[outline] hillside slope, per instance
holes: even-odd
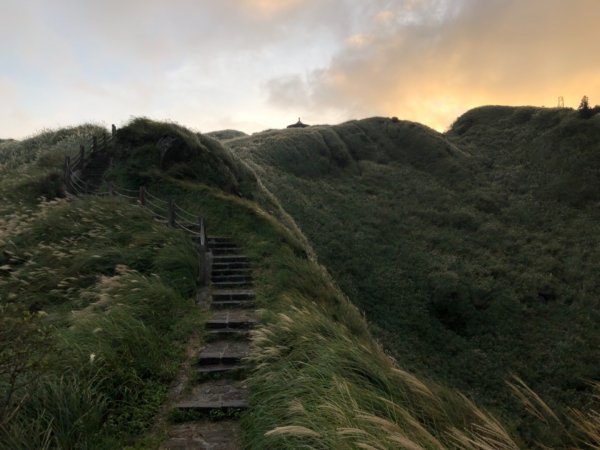
[[[501,184],[505,190],[520,192],[528,191],[537,196],[547,200],[556,200],[578,206],[600,201],[600,155],[598,151],[600,139],[600,115],[596,114],[588,119],[582,119],[578,113],[568,109],[549,109],[529,107],[512,107],[488,106],[471,110],[457,119],[447,134],[448,139],[481,158],[485,169],[482,173],[490,181]]]
[[[197,259],[190,237],[155,222],[150,214],[120,199],[90,197],[67,199],[62,184],[61,171],[65,155],[73,155],[90,134],[104,132],[99,127],[83,126],[42,134],[23,141],[0,143],[0,371],[0,449],[121,449],[151,425],[177,369],[186,338],[203,316],[193,308]]]
[[[464,115],[446,136],[409,122],[375,118],[338,125],[266,132],[228,141],[228,146],[254,170],[260,180],[276,197],[313,244],[320,261],[329,268],[345,293],[365,312],[377,336],[404,367],[465,390],[492,409],[515,421],[526,438],[539,438],[529,420],[521,416],[519,406],[505,381],[515,374],[520,376],[555,407],[590,404],[591,388],[586,382],[600,379],[598,365],[600,342],[598,303],[600,248],[591,244],[600,238],[599,213],[594,204],[598,190],[593,188],[600,167],[597,117],[586,122],[567,110],[487,108]],[[563,163],[567,148],[572,158]]]
[[[3,198],[0,213],[0,449],[157,448],[165,438],[165,423],[153,425],[182,359],[184,345],[193,333],[201,343],[207,315],[194,305],[195,278],[198,268],[197,255],[188,235],[164,225],[133,201],[114,196],[66,198],[60,175],[64,157],[77,152],[81,141],[105,130],[90,126],[47,133],[21,142],[3,143],[0,149],[0,186]],[[500,439],[511,449],[517,446],[495,421],[457,393],[434,384],[426,384],[395,365],[371,337],[363,317],[331,281],[326,272],[309,258],[300,238],[249,198],[255,195],[252,175],[221,145],[178,126],[137,119],[116,134],[112,166],[104,176],[115,185],[132,190],[139,188],[140,179],[154,196],[173,199],[188,210],[203,215],[210,230],[235,237],[255,262],[257,300],[265,312],[261,326],[253,332],[256,368],[250,376],[250,410],[242,415],[245,447],[260,449],[303,448],[388,448],[400,445],[446,447],[481,448],[478,444]]]
[[[581,347],[596,340],[592,278],[588,276],[580,291],[588,297],[574,297],[569,307],[543,290],[545,306],[521,303],[502,282],[528,280],[539,267],[525,257],[534,256],[541,235],[525,235],[533,247],[496,262],[495,273],[481,280],[480,262],[491,256],[498,259],[508,244],[516,248],[521,235],[501,221],[530,217],[494,203],[512,195],[491,189],[471,192],[470,186],[485,184],[476,153],[461,150],[446,137],[418,125],[377,118],[329,129],[269,133],[230,140],[246,160],[249,167],[216,141],[176,125],[136,119],[117,133],[112,165],[105,179],[134,193],[142,184],[156,197],[168,199],[205,219],[210,231],[233,236],[254,262],[257,300],[264,313],[259,327],[252,332],[255,368],[250,375],[250,409],[242,415],[244,447],[260,449],[303,448],[457,448],[469,450],[532,448],[538,440],[550,448],[571,448],[597,442],[594,411],[575,417],[549,414],[517,379],[512,386],[541,418],[537,422],[507,421],[502,424],[456,391],[405,370],[411,367],[454,386],[464,386],[506,416],[512,409],[499,375],[520,364],[520,374],[558,397],[575,392],[583,402],[591,392],[576,376],[593,376],[596,365],[580,366],[587,350],[588,361],[595,361],[597,347]],[[201,342],[206,316],[193,305],[198,260],[188,236],[159,222],[145,210],[119,197],[66,199],[60,176],[64,155],[76,153],[83,138],[105,131],[91,125],[43,134],[24,141],[0,143],[0,246],[0,448],[157,448],[166,436],[164,426],[152,427],[183,354],[183,345],[193,333]],[[532,340],[531,347],[553,342],[557,314],[570,321],[558,351],[548,347],[534,362],[549,364],[544,372],[522,360],[532,348],[506,350],[521,337]],[[361,313],[340,290],[324,268],[315,263],[302,231],[308,233],[322,261],[326,260],[340,285],[364,308],[375,325],[371,330]],[[280,154],[281,142],[296,148],[299,155],[323,157],[307,169],[297,168],[303,157]],[[398,357],[397,364],[372,337],[373,330]],[[499,242],[484,239],[493,227],[479,225],[482,218],[494,224]],[[559,379],[578,383],[572,388],[552,385],[551,369]],[[497,317],[516,319],[515,310],[529,323],[500,323]],[[20,382],[16,389],[6,368],[16,368]],[[552,330],[540,329],[539,311]],[[480,382],[487,375],[496,375],[489,386]],[[556,370],[555,357],[564,357],[564,366]],[[540,279],[533,277],[527,287],[538,288]],[[592,268],[594,251],[582,264]],[[311,145],[295,145],[298,135]],[[525,220],[517,231],[530,231]],[[507,270],[513,259],[522,266]],[[513,422],[521,425],[521,433],[514,433]],[[485,347],[502,343],[494,353]],[[464,261],[474,255],[482,260]]]

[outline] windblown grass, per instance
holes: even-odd
[[[256,288],[264,322],[251,334],[258,351],[251,357],[257,368],[250,374],[250,409],[242,415],[245,446],[260,449],[305,448],[510,450],[527,446],[562,448],[583,447],[598,448],[598,414],[594,408],[582,408],[565,415],[517,378],[510,387],[539,424],[541,431],[531,435],[488,412],[462,394],[416,374],[406,365],[396,362],[372,337],[365,318],[313,257],[299,228],[289,228],[277,219],[280,199],[305,231],[319,222],[314,211],[332,199],[342,213],[332,225],[348,231],[350,241],[332,240],[332,252],[322,259],[329,263],[335,256],[349,266],[331,264],[340,284],[352,295],[360,291],[351,279],[360,279],[370,287],[371,274],[359,252],[370,254],[383,249],[361,232],[372,230],[388,231],[372,216],[360,230],[353,229],[349,186],[310,181],[323,195],[314,205],[308,196],[290,202],[291,189],[309,184],[270,171],[278,195],[263,204],[272,214],[247,198],[230,195],[241,183],[232,156],[181,127],[142,120],[134,123],[122,138],[128,145],[110,176],[133,189],[142,182],[155,194],[170,198],[207,221],[210,234],[233,236],[254,262]],[[0,420],[0,445],[12,448],[118,448],[133,442],[153,420],[181,355],[181,344],[199,319],[190,299],[197,260],[187,236],[155,224],[146,212],[115,199],[37,200],[30,195],[22,202],[8,176],[9,195],[0,234],[5,251],[0,262],[0,302],[12,304],[16,321],[21,310],[33,311],[23,317],[50,330],[50,358],[38,366],[41,377],[20,391]],[[416,139],[405,141],[409,155],[396,154],[386,140],[379,149],[372,141],[362,150],[360,126],[350,123],[347,146],[357,155],[378,161],[351,163],[336,136],[325,133],[323,140],[340,144],[330,156],[343,162],[352,177],[395,179],[397,172],[379,163],[408,163],[420,172],[402,171],[408,180],[430,180],[416,213],[406,219],[411,226],[428,216],[439,232],[436,254],[443,261],[435,272],[439,319],[447,329],[462,332],[444,344],[455,345],[479,329],[458,320],[473,312],[468,308],[443,316],[448,283],[457,288],[454,260],[441,249],[455,249],[456,236],[443,231],[446,226],[471,233],[480,229],[480,211],[469,203],[448,215],[431,208],[433,198],[443,192],[440,203],[457,198],[447,187],[443,172],[454,171],[449,183],[455,183],[457,161],[468,157],[442,138],[419,127]],[[367,312],[386,311],[388,320],[400,320],[423,332],[423,308],[409,301],[412,284],[404,281],[401,308],[389,309],[392,297],[380,296]],[[163,167],[143,160],[146,153],[156,156],[156,138],[176,137],[177,163]],[[188,158],[194,159],[199,151],[223,171],[206,178],[182,169]],[[412,354],[412,363],[422,357],[420,343],[414,337],[403,342],[392,336],[385,346],[401,344]],[[408,240],[402,249],[417,252],[408,262],[421,271],[428,267],[419,256],[419,246]],[[373,186],[382,187],[375,182],[360,195],[362,205],[375,205]],[[310,168],[310,176],[331,175],[325,163]],[[419,143],[431,142],[435,150],[427,155],[419,155]],[[3,352],[12,349],[9,339],[0,343],[0,366]],[[265,193],[249,193],[248,197],[264,199]],[[452,335],[447,332],[434,336],[438,341]],[[378,118],[370,126],[388,126]],[[0,390],[8,385],[0,372]],[[435,181],[423,173],[432,168]],[[323,241],[312,240],[322,252]],[[41,175],[26,171],[34,181]],[[493,366],[482,366],[484,375]]]
[[[36,204],[39,197],[51,198],[64,195],[60,179],[65,156],[76,156],[80,144],[88,142],[91,135],[105,133],[103,129],[95,125],[87,124],[78,127],[55,130],[48,130],[21,141],[10,141],[0,142],[0,218],[9,213],[15,212],[17,205],[26,206],[31,206]]]
[[[347,296],[365,313],[373,332],[402,368],[461,390],[515,426],[527,445],[541,439],[505,381],[515,372],[554,409],[585,406],[594,399],[586,380],[597,380],[600,342],[598,307],[600,252],[592,243],[598,240],[599,145],[600,128],[597,116],[582,121],[574,111],[533,108],[485,107],[468,113],[444,136],[409,123],[374,118],[328,127],[313,127],[302,130],[275,130],[227,141],[229,148],[254,169],[260,184],[266,188],[310,242],[320,262],[326,266]],[[549,428],[539,433],[561,440],[562,430]]]
[[[365,319],[340,292],[324,270],[311,260],[299,228],[287,228],[273,216],[250,201],[227,195],[195,180],[165,171],[146,170],[144,182],[152,191],[173,198],[188,210],[202,214],[209,225],[209,233],[233,236],[255,262],[256,287],[264,314],[264,325],[252,335],[259,351],[254,358],[257,368],[250,379],[252,397],[250,410],[243,417],[246,444],[248,448],[412,448],[513,449],[534,445],[536,437],[502,418],[496,418],[466,397],[400,367],[371,337]],[[371,271],[377,267],[365,265],[362,255],[383,249],[366,231],[378,230],[388,236],[386,246],[395,241],[372,208],[393,206],[389,201],[377,204],[383,182],[397,180],[397,166],[360,161],[357,169],[349,166],[347,175],[358,182],[367,178],[372,184],[365,187],[361,203],[369,213],[368,224],[360,229],[354,229],[352,195],[354,188],[334,183],[340,172],[328,173],[323,181],[314,177],[324,166],[304,178],[282,175],[254,161],[253,168],[272,186],[277,186],[277,195],[264,204],[277,217],[286,212],[278,209],[279,199],[302,227],[319,224],[322,236],[314,243],[329,242],[335,245],[323,260],[349,263],[346,275],[338,278],[339,283],[348,288],[349,277],[362,277],[361,286],[374,287]],[[431,206],[455,201],[459,196],[447,188],[444,172],[467,154],[451,150],[452,146],[442,139],[435,139],[443,153],[435,152],[424,158],[412,153],[408,161],[421,169],[436,166],[434,182],[426,174],[402,169],[405,182],[428,181],[423,192],[413,200],[400,205],[411,227],[422,222],[421,216],[431,218],[435,222],[436,240],[448,252],[459,242],[457,235],[478,230],[481,211],[490,212],[490,200],[482,194],[472,196],[460,210],[441,213]],[[394,295],[378,295],[366,311],[384,311],[388,321],[400,320],[430,337],[437,333],[428,329],[423,308],[407,303],[411,290],[424,288],[422,284],[399,283],[390,271],[385,280],[394,279],[394,293],[405,291],[402,302],[390,309]],[[457,258],[440,251],[443,269],[431,274],[440,289],[432,299],[443,303],[446,282],[458,279],[449,268]],[[422,248],[409,241],[400,254],[407,260],[399,267],[427,272]],[[566,433],[547,425],[538,436],[544,436],[542,445],[568,448],[572,442]],[[423,344],[413,337],[402,343],[413,363],[423,357]],[[443,318],[443,304],[437,304],[438,314],[445,327],[464,327],[458,319],[470,309]],[[456,348],[466,337],[454,338],[447,331],[434,336],[437,343],[449,338],[444,344]],[[126,176],[131,168],[123,167],[112,174],[133,189],[137,179]],[[493,364],[488,361],[469,372],[468,377],[481,377],[491,373]],[[326,207],[344,213],[330,222]],[[341,229],[348,231],[349,242],[331,232]],[[388,346],[400,343],[396,337],[384,342]],[[493,398],[497,410],[504,410],[505,405]],[[289,164],[290,154],[274,164]],[[407,188],[405,198],[418,192],[415,188]],[[244,147],[250,138],[232,141]],[[458,367],[466,362],[458,356],[454,362]],[[416,236],[427,236],[427,229],[420,229]],[[485,362],[478,353],[473,361]],[[435,357],[432,362],[444,363],[444,359]],[[502,324],[509,331],[514,323]],[[475,264],[467,266],[477,273]],[[395,223],[391,214],[384,217]],[[310,195],[296,195],[306,190]]]
[[[194,304],[197,257],[192,240],[183,233],[158,224],[141,208],[114,198],[48,199],[33,197],[20,180],[24,173],[33,184],[53,170],[59,170],[70,143],[81,141],[78,131],[67,130],[66,134],[43,136],[39,151],[15,142],[10,162],[12,170],[5,169],[2,178],[4,200],[0,226],[0,298],[3,332],[0,339],[0,448],[20,449],[71,448],[118,449],[132,442],[152,424],[182,357],[184,343],[203,317]],[[38,338],[35,330],[42,330],[43,342]],[[55,140],[58,147],[47,144]],[[11,382],[16,373],[17,383]]]

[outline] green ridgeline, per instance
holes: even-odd
[[[513,424],[528,446],[537,440],[559,447],[564,431],[559,427],[539,427],[526,415],[508,383],[513,375],[521,377],[554,409],[564,411],[567,406],[598,407],[590,382],[599,381],[600,333],[599,291],[600,247],[596,245],[600,236],[600,115],[584,121],[576,111],[562,109],[483,107],[464,114],[445,135],[410,122],[379,118],[353,121],[339,125],[264,132],[228,141],[228,148],[245,161],[307,237],[321,262],[327,267],[343,291],[364,312],[374,334],[402,367],[438,382],[458,388]]]
[[[552,376],[577,382],[575,404],[590,396],[576,375],[589,375],[595,364],[583,365],[585,349],[593,362],[595,331],[578,319],[585,313],[593,324],[593,310],[576,296],[567,308],[561,292],[544,291],[544,303],[525,302],[517,294],[539,287],[540,234],[532,233],[537,210],[524,193],[504,194],[504,187],[493,187],[470,148],[465,150],[456,137],[439,135],[417,124],[376,119],[338,126],[274,132],[229,140],[233,153],[210,138],[173,125],[138,118],[117,133],[114,165],[106,176],[115,183],[134,190],[142,183],[150,192],[204,216],[211,234],[231,235],[254,262],[257,295],[264,310],[263,325],[252,334],[258,349],[250,382],[250,408],[242,417],[247,448],[508,448],[529,447],[535,439],[555,448],[572,446],[582,432],[569,435],[527,388],[514,380],[514,388],[543,419],[535,423],[517,418],[515,398],[507,394],[503,380],[512,370],[545,394],[558,394],[550,406],[560,405],[565,392]],[[0,368],[9,367],[17,349],[26,365],[19,376],[29,384],[16,392],[0,417],[0,448],[156,448],[165,430],[150,428],[183,356],[183,348],[191,333],[201,329],[204,318],[192,302],[197,258],[187,235],[154,222],[147,212],[116,198],[61,199],[60,177],[63,155],[77,149],[78,140],[97,129],[88,126],[41,135],[22,142],[0,142],[1,229],[0,300],[3,309],[0,337]],[[503,418],[504,427],[460,394],[441,385],[460,386]],[[554,239],[543,244],[574,253],[582,236],[565,223],[560,228],[575,244],[557,246]],[[315,263],[303,231],[334,278]],[[397,365],[371,337],[372,331],[399,361]],[[484,270],[490,254],[497,260],[494,275]],[[553,349],[557,331],[572,339]],[[8,389],[6,374],[0,371],[0,395]],[[366,313],[372,328],[337,285]],[[562,369],[551,372],[559,355],[566,358]],[[594,262],[573,255],[574,265]],[[571,218],[592,225],[584,213]],[[509,347],[519,338],[525,339],[525,347]],[[581,295],[594,281],[586,275]],[[558,411],[557,420],[576,429]],[[585,426],[591,419],[579,417],[576,422]],[[572,206],[552,203],[572,213]],[[426,375],[418,379],[406,369]]]
[[[426,448],[442,448],[462,441],[465,448],[473,448],[494,438],[516,448],[508,434],[489,417],[461,395],[433,383],[425,383],[394,365],[393,361],[373,339],[361,313],[340,291],[324,269],[311,260],[302,235],[279,207],[277,199],[264,190],[252,172],[217,142],[173,124],[160,124],[144,119],[137,119],[117,133],[117,142],[124,147],[117,151],[117,166],[109,172],[109,177],[117,184],[134,190],[141,180],[149,191],[164,198],[172,198],[187,210],[200,212],[208,225],[208,234],[231,235],[252,261],[257,299],[264,312],[262,326],[253,333],[253,340],[259,350],[253,360],[257,368],[250,376],[250,408],[242,417],[245,446],[255,449],[308,448],[393,448],[399,445],[420,445]],[[197,164],[194,158],[207,160],[206,149],[216,148],[225,161],[239,161],[218,169],[207,179],[198,171],[174,171],[172,167]],[[161,155],[177,162],[160,166]],[[243,193],[230,187],[243,185],[251,187]],[[137,143],[131,144],[130,135],[142,136]],[[162,146],[168,137],[175,144]]]

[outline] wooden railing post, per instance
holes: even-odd
[[[212,255],[208,247],[207,243],[205,225],[204,220],[200,215],[198,218],[198,226],[200,231],[198,255],[199,257],[199,263],[198,284],[201,286],[208,286],[211,274],[212,259]]]
[[[91,152],[94,153],[97,151],[97,137],[95,136],[93,136],[92,141],[92,147]]]
[[[111,136],[114,138],[116,134],[116,132],[117,130],[115,125],[113,124],[112,123],[111,132]]]
[[[174,200],[170,199],[168,206],[168,222],[169,226],[174,227],[176,226],[175,209],[175,205]]]
[[[84,165],[85,151],[84,145],[80,145],[79,154],[79,162],[78,164],[80,169],[83,169]]]
[[[206,287],[206,272],[207,274],[206,257],[207,250],[206,243],[204,237],[204,221],[202,217],[198,215],[198,224],[200,233],[199,252],[199,272],[198,276],[199,284]]]
[[[70,161],[70,157],[69,156],[65,156],[65,158],[63,170],[63,178],[66,183],[68,176],[68,169]]]
[[[144,186],[140,186],[139,189],[139,201],[140,205],[145,206],[146,202],[145,200],[146,194],[145,188]]]
[[[70,190],[71,186],[71,175],[70,170],[71,172],[70,165],[70,156],[65,156],[64,169],[64,176],[63,174],[64,179],[64,183],[67,190],[67,191]]]

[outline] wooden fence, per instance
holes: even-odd
[[[85,144],[80,144],[79,151],[74,157],[66,156],[64,163],[64,173],[63,177],[66,190],[71,194],[76,195],[89,194],[93,193],[87,181],[82,178],[82,174],[87,162],[89,162],[91,158],[94,154],[105,152],[112,146],[114,138],[116,134],[116,128],[113,123],[111,134],[103,134],[99,137],[93,135],[88,142],[88,147],[87,152]]]
[[[208,285],[212,263],[212,253],[208,245],[205,222],[202,216],[194,214],[184,209],[178,205],[172,200],[165,200],[152,194],[143,185],[135,190],[118,186],[111,182],[107,182],[107,191],[99,193],[96,195],[115,196],[130,200],[138,205],[151,212],[155,220],[168,226],[180,229],[186,232],[194,238],[198,245],[199,261],[199,271],[198,278],[200,285],[204,286]]]
[[[110,135],[105,134],[99,137],[93,136],[89,143],[89,149],[88,153],[85,146],[81,144],[78,154],[73,158],[66,156],[64,166],[64,183],[66,191],[73,196],[90,195],[119,197],[130,200],[151,213],[155,220],[171,227],[178,228],[188,233],[197,243],[199,262],[198,284],[206,287],[209,283],[213,257],[208,241],[204,219],[199,215],[194,214],[177,205],[173,200],[165,200],[151,193],[143,185],[136,189],[130,189],[119,186],[108,180],[105,184],[106,190],[93,190],[85,178],[84,171],[92,157],[103,152],[107,152],[113,146],[117,128],[112,124],[112,131]],[[112,159],[109,165],[112,165]]]

